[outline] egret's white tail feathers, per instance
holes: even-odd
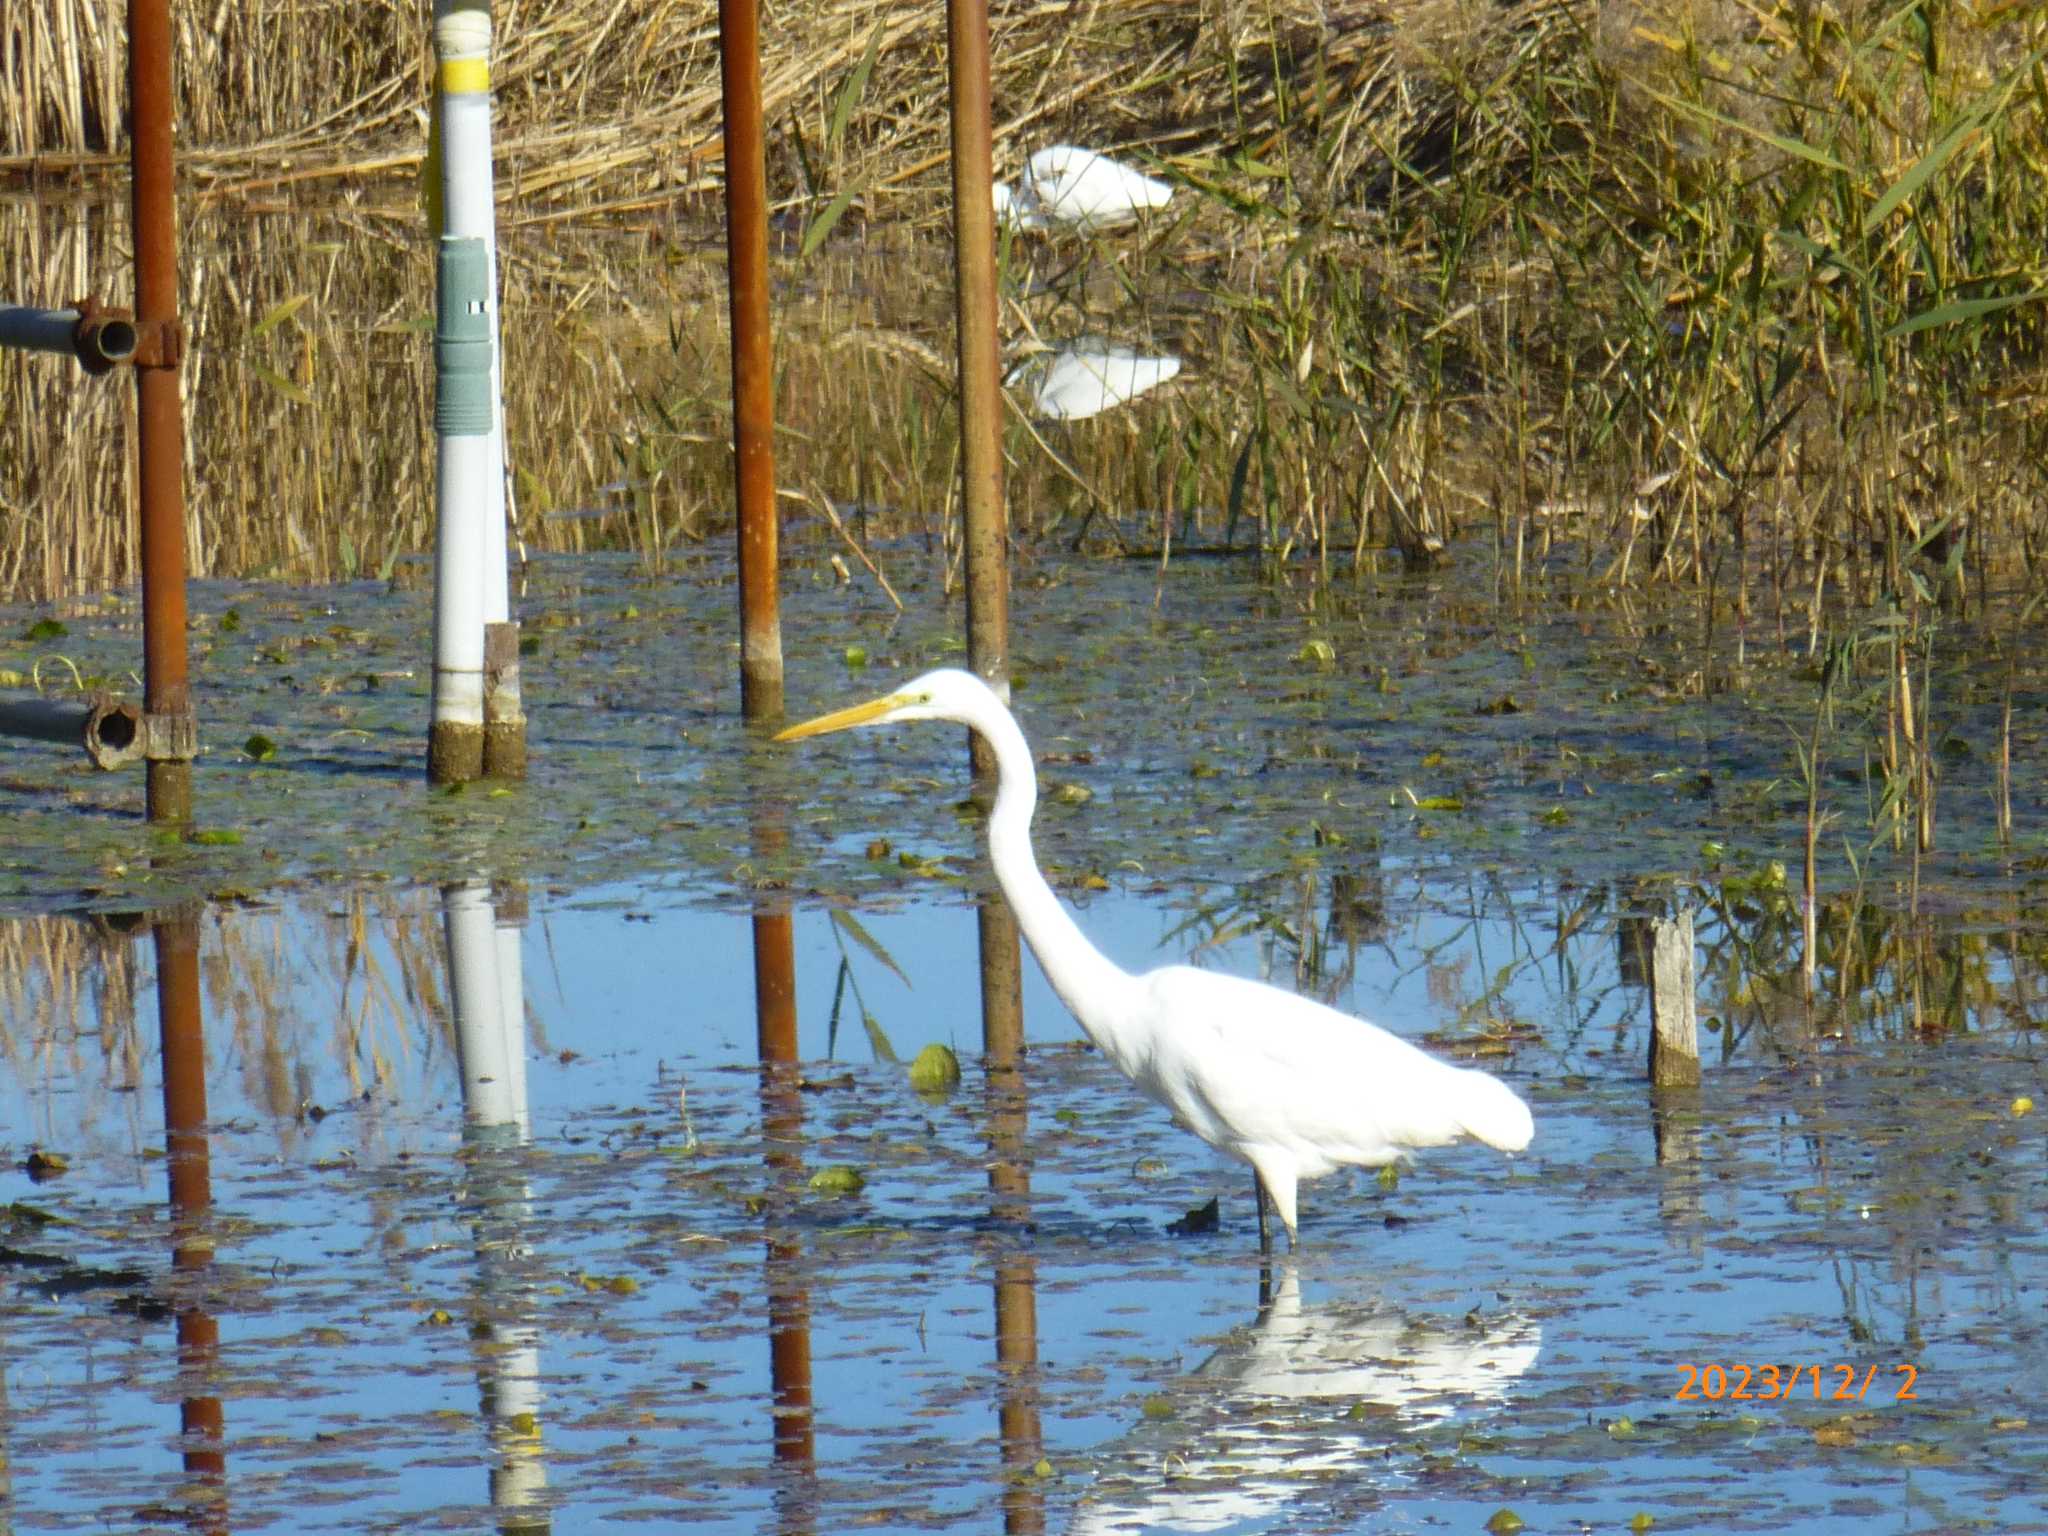
[[[1467,1134],[1502,1152],[1518,1152],[1526,1148],[1533,1136],[1534,1127],[1532,1114],[1525,1102],[1501,1080],[1477,1068],[1461,1071],[1463,1090],[1455,1111],[1458,1122]]]

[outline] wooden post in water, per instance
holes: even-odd
[[[986,0],[948,0],[949,49],[964,540],[966,552],[969,665],[1007,701],[1009,692],[1007,633],[1007,523],[1003,497],[989,70],[989,39]],[[1015,918],[1000,895],[990,894],[978,910],[985,1058],[991,1067],[1014,1066],[1022,1053],[1021,958]],[[994,776],[993,758],[978,740],[969,741],[976,779],[986,784]]]
[[[735,467],[740,585],[742,713],[748,720],[775,720],[783,714],[783,667],[778,608],[778,531],[773,457],[773,366],[767,261],[767,206],[759,56],[758,0],[719,0],[723,106]]]
[[[136,289],[138,455],[145,667],[146,806],[151,821],[186,823],[192,818],[192,762],[197,752],[196,719],[189,687],[180,369],[183,343],[177,300],[171,25],[168,0],[129,0],[129,80]]]
[[[1671,917],[1652,920],[1651,993],[1653,1023],[1649,1051],[1649,1073],[1653,1088],[1696,1087],[1701,1081],[1697,1027],[1693,914],[1683,909]]]

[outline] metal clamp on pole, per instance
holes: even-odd
[[[142,716],[143,754],[148,760],[158,762],[190,762],[198,756],[196,713],[188,712],[168,714],[152,713]]]

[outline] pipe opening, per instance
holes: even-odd
[[[96,335],[96,348],[100,355],[111,362],[121,362],[133,357],[139,344],[139,331],[131,321],[115,319],[104,322],[98,329]]]
[[[105,747],[116,752],[125,752],[137,743],[140,733],[140,717],[124,711],[109,711],[97,723],[97,736]]]

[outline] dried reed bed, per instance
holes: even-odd
[[[430,331],[431,274],[423,236],[339,209],[306,221],[203,212],[188,223],[181,305],[193,342],[187,356],[187,546],[194,577],[257,576],[311,584],[390,574],[399,560],[433,551]],[[505,242],[507,424],[514,462],[517,542],[528,552],[630,547],[656,566],[670,549],[730,527],[728,363],[722,257],[716,246],[640,236],[591,238],[573,247],[530,232]],[[851,517],[865,533],[948,539],[956,466],[947,270],[927,249],[867,243],[829,247],[786,281],[778,314],[778,479],[793,517]],[[47,600],[133,579],[132,389],[121,375],[86,381],[58,358],[8,358],[0,372],[0,594]],[[111,292],[125,241],[124,211],[75,202],[35,209],[0,232],[18,270],[45,271],[45,292]],[[1062,456],[1044,453],[1020,420],[1012,426],[1015,495],[1034,528],[1080,496],[1074,457],[1116,489],[1101,467],[1172,428],[1108,420],[1061,434]]]
[[[1338,156],[1355,162],[1383,148],[1393,117],[1410,114],[1423,132],[1439,127],[1452,97],[1400,69],[1400,28],[1379,4],[1264,0],[995,0],[991,21],[998,142],[1075,135],[1193,155],[1247,147],[1265,154],[1295,135],[1298,120],[1331,124]],[[521,217],[650,206],[714,187],[721,142],[716,6],[705,0],[626,8],[596,0],[557,4],[500,0],[494,72],[505,197]],[[273,194],[285,188],[408,174],[422,154],[431,47],[421,8],[391,0],[300,0],[284,7],[178,11],[175,35],[177,99],[185,170],[214,195]],[[763,99],[768,120],[780,130],[778,177],[789,189],[823,173],[860,188],[870,212],[907,194],[929,212],[943,189],[947,142],[944,25],[928,5],[828,0],[764,7]],[[123,29],[97,0],[24,0],[0,18],[0,76],[21,84],[0,107],[0,175],[49,178],[108,174],[119,167],[125,61]],[[856,70],[865,79],[864,109],[845,135],[831,133],[833,98]],[[1498,26],[1480,9],[1438,19],[1423,0],[1423,34]],[[1558,0],[1508,6],[1511,27],[1544,26]]]
[[[1105,1],[995,7],[1000,154],[1063,137],[1147,152],[1185,187],[1169,219],[1123,241],[1012,247],[1007,327],[1053,340],[1093,331],[1187,356],[1184,379],[1131,411],[1066,428],[1010,424],[1011,507],[1023,533],[1150,551],[1196,536],[1335,562],[1387,546],[1414,563],[1480,534],[1510,579],[1561,565],[1617,586],[1680,580],[1803,607],[1796,623],[1892,594],[2030,572],[2048,544],[2040,190],[2027,169],[2048,154],[2037,76],[2048,20],[2032,10],[1944,11],[1917,34],[1893,10],[1811,22],[1792,4],[1427,0],[1384,6]],[[261,101],[249,92],[243,18],[184,40],[194,199],[187,313],[206,344],[191,364],[194,567],[316,581],[375,571],[428,543],[425,262],[406,170],[417,162],[425,44],[412,7],[300,4],[264,21],[263,58],[284,67]],[[717,157],[715,33],[708,4],[500,8],[509,417],[528,547],[628,544],[655,562],[672,543],[726,527],[723,305],[714,232],[692,223]],[[937,25],[924,9],[843,3],[769,8],[765,67],[779,216],[780,477],[790,500],[883,532],[949,537],[954,473],[943,252],[944,73]],[[9,369],[0,448],[0,587],[49,594],[129,574],[119,391]],[[0,147],[47,177],[91,168],[93,62],[114,45],[58,0],[36,0],[0,28],[30,85]],[[9,230],[22,290],[118,292],[119,210]],[[223,217],[228,208],[314,207],[281,223]]]

